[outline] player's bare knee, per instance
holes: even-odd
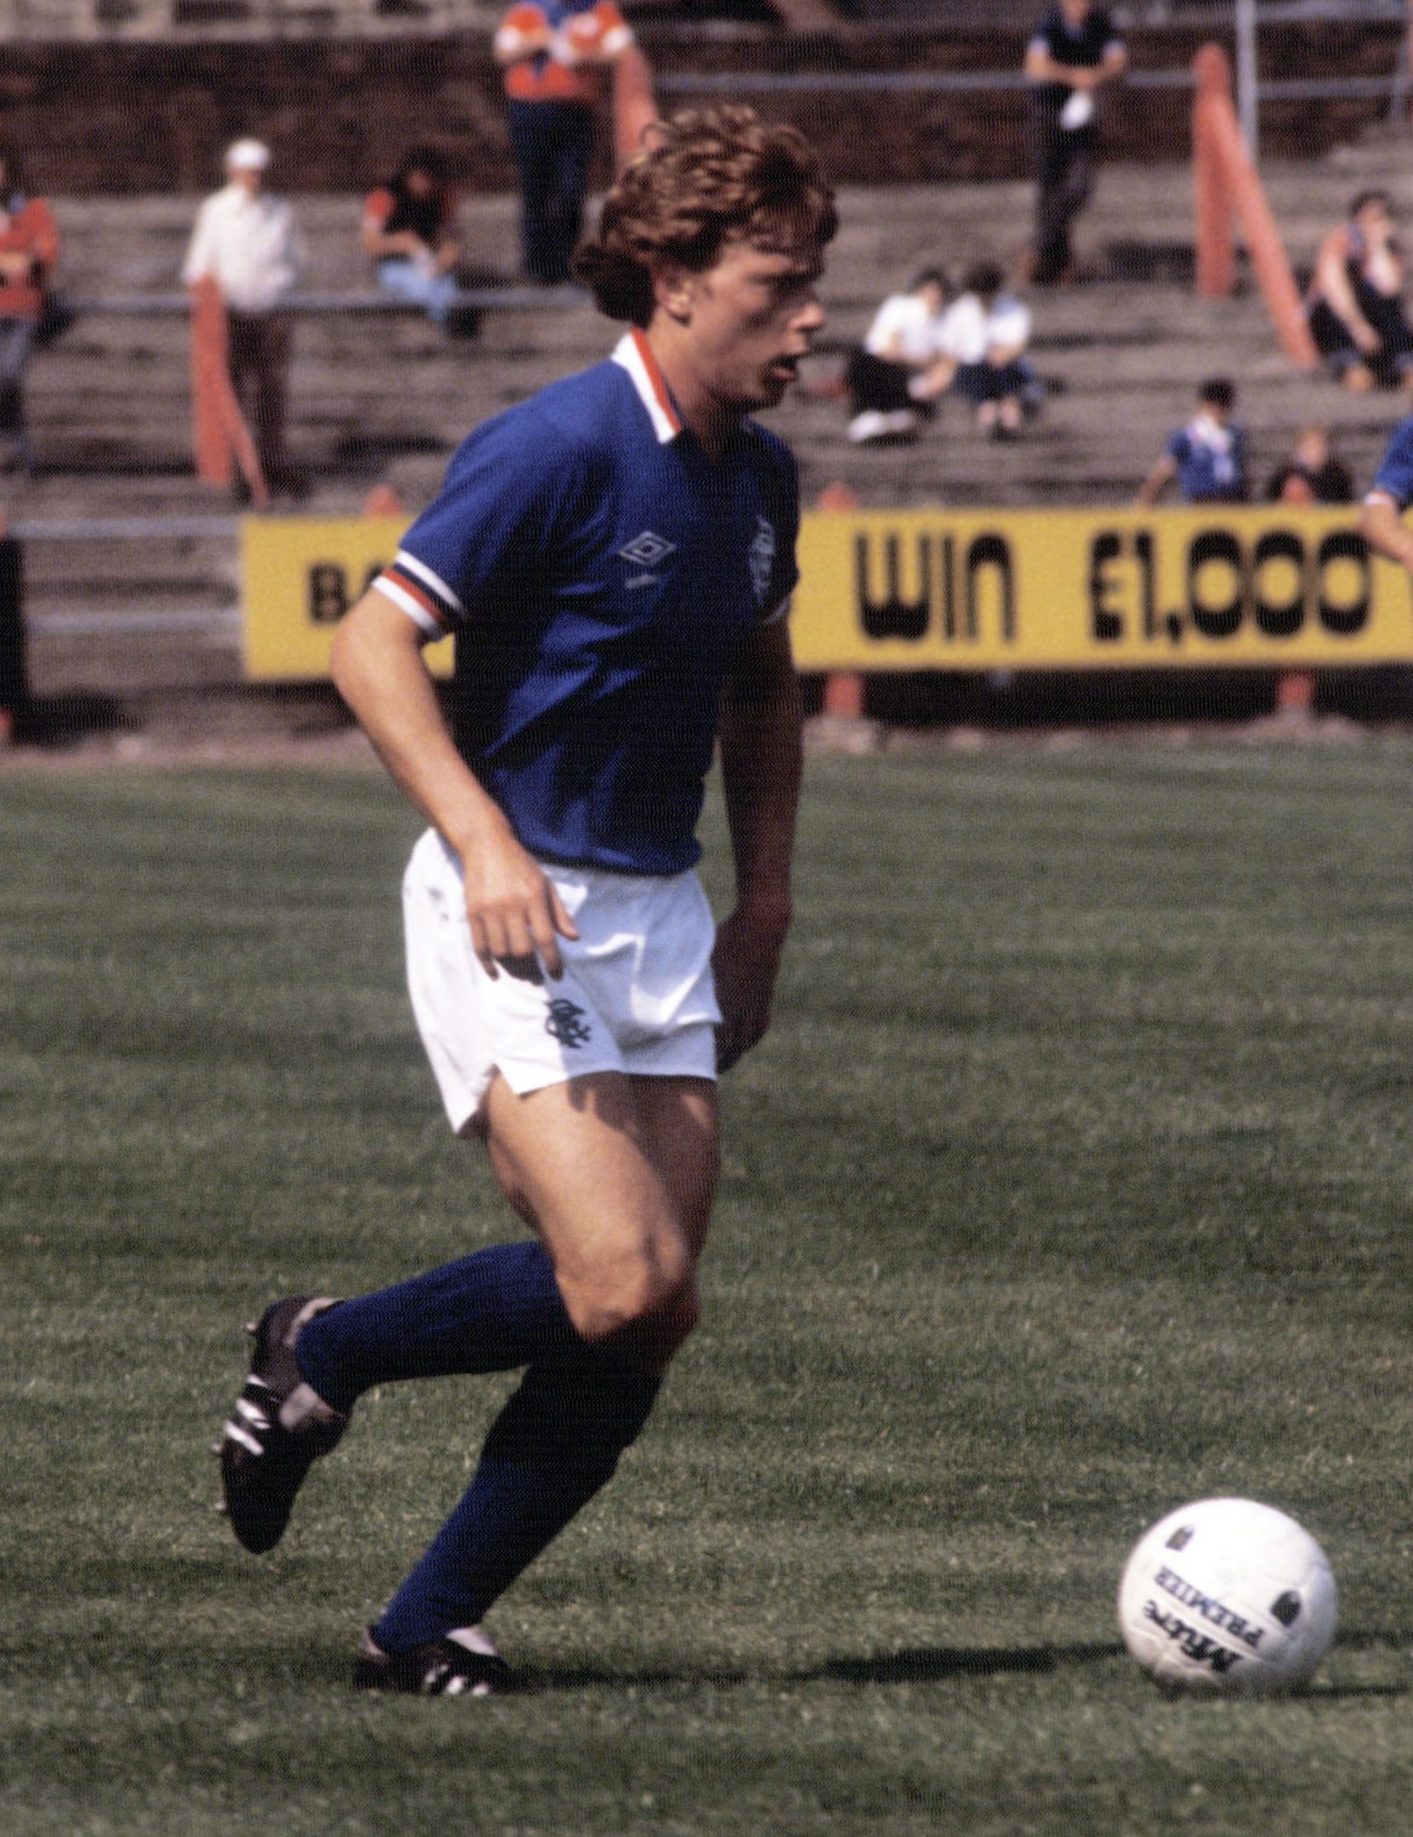
[[[600,1277],[563,1285],[566,1308],[579,1334],[592,1343],[603,1343],[614,1339],[644,1336],[681,1343],[691,1331],[697,1319],[696,1289],[690,1257],[675,1248],[667,1256],[643,1255],[603,1272]]]

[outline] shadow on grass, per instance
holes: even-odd
[[[935,1647],[909,1648],[862,1658],[832,1658],[815,1671],[799,1674],[799,1681],[830,1679],[866,1684],[944,1680],[964,1676],[988,1676],[1012,1673],[1048,1674],[1073,1665],[1104,1661],[1123,1655],[1123,1646],[1118,1641],[1024,1648],[969,1648]]]
[[[688,1685],[735,1686],[755,1682],[786,1686],[835,1681],[863,1686],[939,1682],[970,1677],[1056,1674],[1075,1667],[1103,1663],[1125,1656],[1125,1648],[1118,1640],[1029,1647],[914,1647],[862,1656],[834,1656],[816,1666],[793,1671],[769,1672],[743,1667],[622,1670],[587,1666],[560,1669],[527,1667],[518,1674],[525,1691],[551,1691],[602,1688],[670,1688]],[[1410,1687],[1402,1683],[1337,1685],[1317,1683],[1299,1695],[1324,1699],[1395,1698],[1410,1695]],[[1337,1651],[1406,1650],[1413,1646],[1413,1633],[1383,1630],[1342,1633]]]
[[[836,1681],[862,1685],[941,1681],[968,1676],[979,1677],[1007,1674],[1049,1674],[1074,1665],[1105,1661],[1123,1654],[1123,1647],[1117,1642],[1024,1648],[978,1648],[922,1647],[858,1657],[835,1656],[814,1667],[778,1673],[739,1668],[628,1671],[588,1666],[560,1669],[526,1667],[520,1674],[524,1690],[564,1690],[600,1687],[668,1687],[694,1683],[727,1686],[762,1681],[784,1686]]]

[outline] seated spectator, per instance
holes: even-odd
[[[1170,482],[1177,480],[1179,496],[1184,503],[1241,502],[1249,496],[1245,433],[1232,419],[1236,401],[1235,385],[1228,379],[1220,376],[1204,382],[1198,391],[1196,415],[1187,425],[1171,434],[1165,451],[1141,485],[1136,501],[1143,506],[1156,503]]]
[[[1332,453],[1329,429],[1321,424],[1312,424],[1299,431],[1291,458],[1276,469],[1267,483],[1266,499],[1273,502],[1343,504],[1354,500],[1354,481],[1349,469]]]
[[[370,193],[364,204],[360,239],[365,252],[375,259],[378,285],[398,298],[423,307],[435,324],[446,325],[459,289],[455,269],[461,251],[454,230],[458,199],[449,182],[444,160],[434,149],[422,147],[409,152],[391,180]]]
[[[940,356],[917,386],[916,393],[930,400],[950,389],[974,407],[978,427],[1000,440],[1016,437],[1025,413],[1038,406],[1043,392],[1040,381],[1025,355],[1031,332],[1031,313],[1021,300],[1004,290],[1004,275],[996,263],[977,263],[966,276],[962,293],[946,312],[940,332]]]
[[[1364,393],[1378,385],[1413,389],[1413,335],[1402,305],[1407,263],[1394,231],[1387,194],[1373,189],[1356,195],[1351,204],[1348,220],[1328,234],[1320,245],[1306,302],[1312,336],[1335,377],[1351,392]]]
[[[26,430],[23,389],[24,378],[44,310],[47,285],[59,253],[59,235],[47,202],[24,191],[16,155],[0,150],[0,441],[6,446],[0,461],[5,470],[17,468],[33,473],[35,461]]]
[[[905,437],[915,433],[920,417],[933,412],[931,406],[913,399],[910,386],[933,365],[940,351],[939,336],[950,291],[944,273],[935,267],[920,271],[906,291],[887,297],[879,308],[862,344],[850,357],[846,379],[850,395],[852,416],[847,437],[856,443],[890,437]]]

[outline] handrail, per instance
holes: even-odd
[[[537,288],[508,285],[504,287],[481,286],[462,289],[452,298],[452,308],[471,311],[504,310],[562,310],[589,305],[590,295],[577,287]],[[415,316],[425,311],[418,304],[379,292],[358,290],[338,291],[298,291],[284,298],[280,309],[307,315],[346,313]],[[143,316],[190,316],[191,302],[186,289],[98,296],[64,294],[64,305],[77,315]]]

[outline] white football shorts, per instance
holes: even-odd
[[[714,918],[696,875],[636,876],[546,864],[546,870],[581,935],[559,941],[565,967],[561,980],[533,982],[503,970],[492,979],[473,953],[459,861],[437,832],[429,829],[414,848],[403,882],[408,980],[414,1012],[453,1130],[462,1135],[474,1123],[495,1071],[520,1095],[591,1072],[618,1071],[634,1075],[716,1078],[715,1026],[720,1020],[711,971]]]

